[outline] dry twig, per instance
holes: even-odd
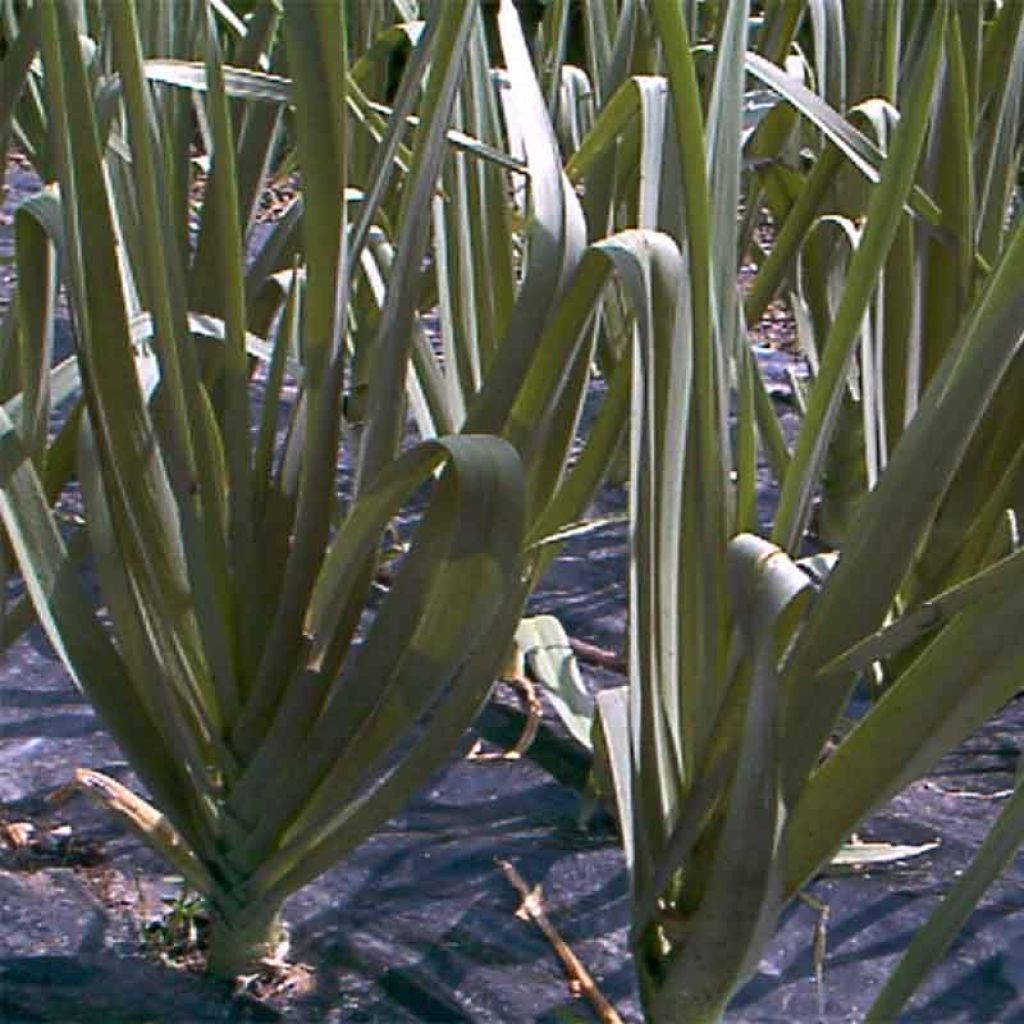
[[[474,761],[518,760],[527,752],[536,737],[542,714],[542,708],[534,683],[524,675],[506,677],[500,680],[516,689],[526,716],[526,722],[520,736],[514,745],[506,751],[492,752],[483,752],[479,740],[474,746],[467,758]]]
[[[628,666],[626,658],[621,655],[574,637],[570,637],[569,642],[573,653],[578,660],[590,664],[624,675],[628,675]]]
[[[498,858],[497,863],[510,883],[522,897],[522,902],[516,914],[520,919],[533,921],[549,941],[562,962],[569,979],[570,989],[574,995],[583,995],[590,1002],[602,1024],[622,1024],[622,1020],[614,1008],[599,990],[593,978],[555,929],[547,915],[544,905],[541,886],[530,888],[511,862]]]

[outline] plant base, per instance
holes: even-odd
[[[242,974],[255,972],[266,961],[280,961],[286,954],[288,946],[287,931],[281,920],[279,911],[269,915],[249,916],[242,918],[228,918],[214,913],[210,923],[207,972],[217,978],[233,979]]]

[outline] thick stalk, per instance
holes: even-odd
[[[212,910],[207,963],[207,972],[215,977],[231,980],[242,974],[251,973],[264,961],[280,958],[287,943],[287,932],[281,920],[279,906],[256,914],[252,910],[230,913]]]

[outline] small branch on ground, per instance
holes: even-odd
[[[578,660],[615,672],[621,675],[628,675],[628,666],[627,659],[621,655],[576,638],[570,637],[569,641],[571,649]]]
[[[499,679],[516,690],[526,716],[526,721],[520,736],[514,745],[506,751],[490,752],[483,751],[481,741],[477,742],[467,756],[468,760],[478,761],[517,760],[522,758],[529,749],[535,739],[541,719],[542,709],[534,683],[524,676],[512,676]]]
[[[547,915],[540,886],[530,888],[514,866],[507,860],[497,859],[497,863],[510,883],[522,897],[522,903],[516,913],[520,919],[533,921],[549,941],[562,962],[569,980],[570,990],[576,996],[582,995],[588,1000],[603,1024],[622,1024],[622,1020],[615,1009],[599,990],[593,978],[555,929]]]

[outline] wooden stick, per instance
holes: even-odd
[[[526,754],[537,735],[542,715],[542,708],[534,683],[524,675],[504,677],[498,681],[515,688],[526,715],[526,720],[520,736],[512,748],[504,751],[486,752],[482,751],[482,744],[479,740],[467,756],[468,760],[479,761],[519,760]]]
[[[618,654],[577,638],[569,637],[569,643],[573,653],[579,660],[617,673],[621,675],[628,675],[628,666],[626,658]]]
[[[516,913],[520,919],[533,921],[549,941],[562,962],[569,980],[571,991],[584,995],[591,1004],[602,1024],[622,1024],[621,1017],[599,990],[593,978],[558,933],[548,917],[544,906],[541,886],[530,888],[511,862],[498,858],[497,863],[510,883],[523,899]]]

